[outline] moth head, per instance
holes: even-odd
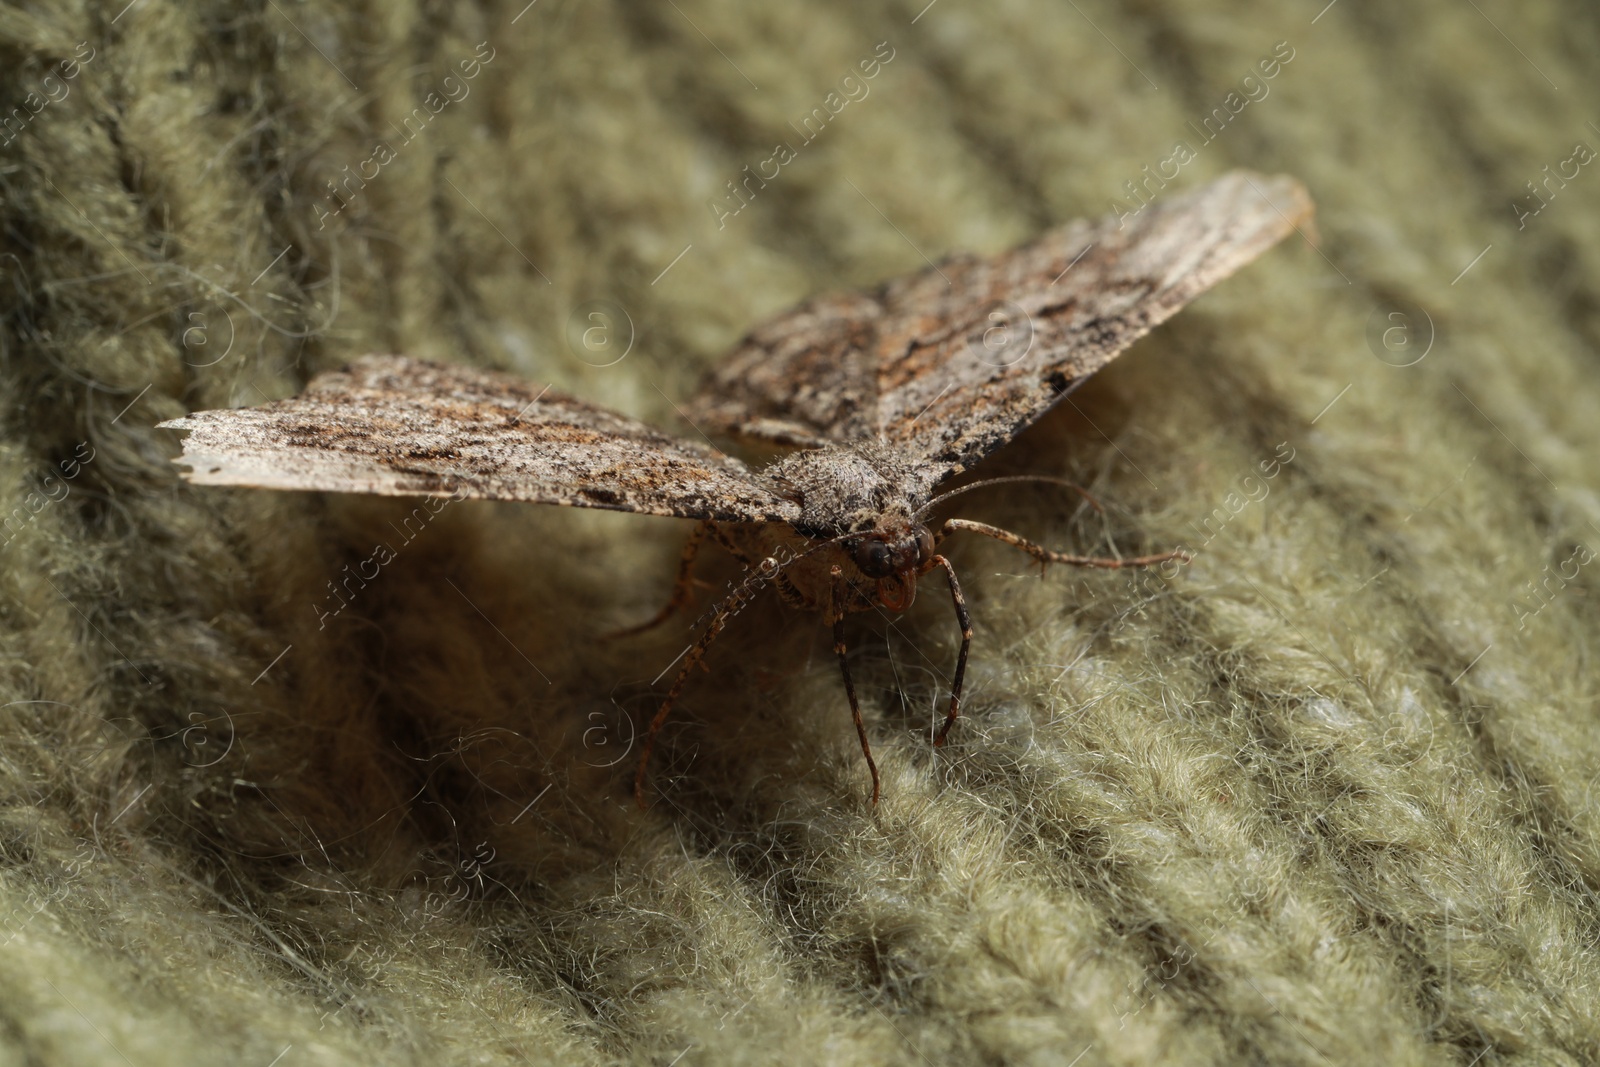
[[[918,570],[934,556],[934,540],[930,531],[920,523],[898,530],[875,531],[855,544],[852,554],[856,566],[867,578],[884,579],[911,570]]]

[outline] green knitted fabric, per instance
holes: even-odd
[[[1600,544],[1600,167],[1600,9],[1584,3],[1424,2],[893,3],[570,0],[474,4],[44,0],[0,7],[0,399],[0,1064],[1580,1064],[1600,1061],[1600,665],[1594,555]],[[946,749],[931,749],[960,634],[937,583],[905,615],[850,620],[851,661],[885,786],[875,809],[825,627],[762,598],[738,616],[684,695],[654,758],[648,813],[629,796],[638,742],[697,614],[739,571],[708,553],[698,605],[643,638],[604,640],[664,600],[688,524],[616,513],[195,488],[178,480],[167,417],[291,395],[314,373],[378,350],[508,370],[694,436],[674,409],[744,330],[813,293],[876,283],[959,249],[995,253],[1068,219],[1126,211],[1239,166],[1297,175],[1319,201],[1318,244],[1292,238],[1162,327],[988,463],[984,474],[1044,473],[1088,485],[1101,509],[1048,484],[970,492],[955,512],[1075,552],[1191,550],[1180,574],[1038,570],[1004,544],[950,542],[976,625],[965,714]]]

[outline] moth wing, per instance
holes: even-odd
[[[1310,219],[1313,208],[1308,192],[1293,178],[1235,171],[1200,189],[1154,202],[1130,218],[1075,222],[996,258],[959,256],[869,292],[822,296],[757,327],[712,374],[690,408],[697,425],[738,436],[797,446],[875,438],[901,443],[930,461],[933,482],[958,473],[1007,440],[1150,329]]]
[[[876,294],[862,291],[824,294],[760,324],[711,373],[689,406],[689,419],[709,431],[780,446],[810,448],[833,442],[857,440],[872,435],[877,389],[872,340],[885,311]]]
[[[195,483],[395,495],[459,495],[472,498],[523,501],[731,521],[790,520],[799,509],[738,460],[672,436],[620,414],[508,376],[386,355],[367,357],[342,370],[318,375],[300,396],[252,408],[202,411],[161,425],[188,432],[178,462],[190,466],[184,477]]]
[[[889,287],[886,313],[876,337],[879,394],[876,415],[879,434],[926,458],[944,478],[966,469],[1031,423],[1089,376],[1190,301],[1311,220],[1314,206],[1306,189],[1294,178],[1235,171],[1204,187],[1149,204],[1130,219],[1108,218],[1096,224],[1076,223],[1001,257],[971,262],[949,286],[928,272]]]

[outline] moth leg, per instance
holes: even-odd
[[[934,739],[934,747],[940,747],[944,744],[946,736],[959,715],[960,702],[972,633],[971,623],[965,600],[952,565],[944,555],[934,555],[931,561],[944,568],[949,584],[954,606],[960,627],[962,638],[952,685],[950,706],[945,720]]]
[[[941,541],[952,532],[967,531],[982,534],[1018,548],[1027,553],[1043,566],[1050,563],[1061,563],[1079,566],[1112,569],[1150,566],[1173,559],[1188,562],[1190,555],[1181,550],[1139,557],[1125,558],[1083,556],[1051,551],[1016,534],[990,525],[974,521],[952,518],[945,521],[939,530],[936,541]]]
[[[748,570],[753,569],[764,574],[769,573],[782,601],[792,607],[808,609],[813,606],[782,571],[775,558],[758,560],[721,527],[711,523],[710,536]]]
[[[700,662],[710,644],[744,603],[736,598],[725,602],[719,606],[705,630],[687,652],[682,666],[651,722],[645,739],[636,773],[634,788],[636,802],[640,810],[645,810],[644,783],[655,741],[673,706],[685,685],[692,669]]]
[[[832,581],[828,617],[833,629],[834,649],[838,657],[849,703],[862,750],[872,778],[872,802],[875,807],[880,797],[880,775],[873,756],[848,665],[844,637],[844,606],[846,602],[845,583],[841,568],[836,565],[830,571]]]
[[[714,525],[710,520],[703,520],[696,524],[683,549],[673,589],[666,605],[653,617],[644,623],[611,632],[604,636],[608,639],[618,639],[643,633],[663,623],[685,604],[691,596],[694,581],[693,568],[700,546]]]
[[[780,572],[775,575],[774,582],[782,601],[789,606],[804,609],[811,608],[811,604],[803,593],[783,574]]]
[[[755,566],[757,562],[745,548],[726,531],[715,523],[708,520],[705,523],[709,534],[717,543],[721,547],[747,568]]]

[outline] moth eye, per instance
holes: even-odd
[[[873,539],[862,542],[855,550],[854,557],[857,566],[866,576],[874,578],[882,578],[890,576],[894,570],[890,546],[885,541]]]
[[[917,542],[919,558],[924,561],[930,559],[935,553],[936,548],[932,534],[927,528],[920,528],[917,534]]]

